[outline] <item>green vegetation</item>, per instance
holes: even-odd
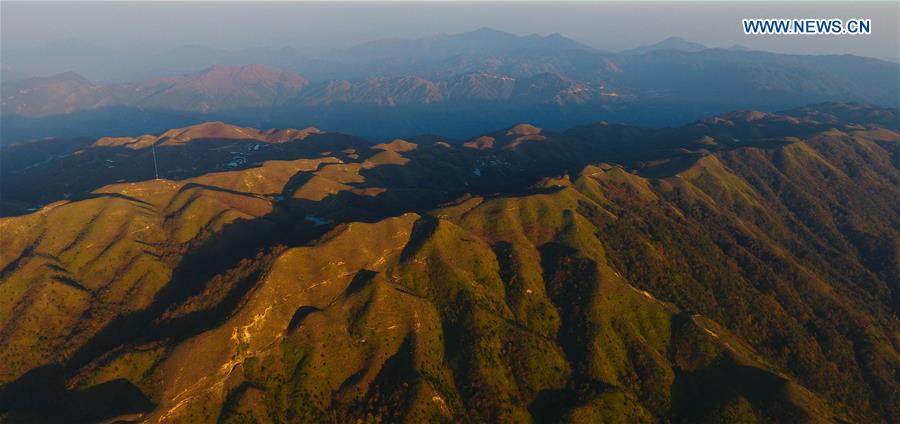
[[[110,185],[95,193],[107,195],[49,206],[33,214],[0,220],[5,249],[0,253],[0,360],[0,409],[13,418],[60,418],[20,399],[36,394],[64,405],[86,392],[119,383],[153,403],[141,410],[148,420],[222,422],[889,422],[900,413],[900,361],[897,317],[900,174],[896,167],[898,129],[843,130],[762,114],[750,122],[709,123],[647,138],[645,157],[616,164],[602,160],[605,130],[626,138],[618,128],[581,128],[562,136],[524,125],[492,135],[496,145],[473,148],[401,141],[377,146],[349,164],[330,159],[266,163],[259,167],[183,180]],[[40,380],[42,366],[61,366],[53,385]],[[703,143],[706,152],[685,151],[706,135],[717,143]],[[745,138],[742,147],[728,144],[735,134]]]

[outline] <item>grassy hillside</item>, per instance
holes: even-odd
[[[827,105],[783,114],[735,113],[677,129],[649,130],[599,124],[555,134],[525,124],[487,135],[492,143],[421,138],[290,161],[268,161],[245,169],[190,178],[105,185],[83,200],[54,202],[33,213],[0,220],[3,239],[0,309],[0,416],[10,421],[86,421],[108,419],[191,422],[887,422],[900,414],[900,362],[897,309],[900,279],[899,130],[883,117],[897,110]]]

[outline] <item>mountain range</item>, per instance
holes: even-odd
[[[597,50],[557,33],[547,36],[534,34],[522,36],[486,28],[473,31],[457,34],[443,34],[417,39],[384,39],[314,54],[303,52],[291,47],[276,48],[260,47],[231,51],[199,45],[186,45],[155,54],[142,54],[113,50],[76,39],[66,39],[29,49],[14,49],[4,52],[4,71],[10,75],[3,80],[8,82],[33,76],[47,76],[69,71],[78,73],[91,80],[106,83],[120,83],[176,74],[193,73],[215,65],[238,66],[253,64],[263,64],[297,71],[317,80],[340,78],[353,79],[372,75],[373,71],[359,68],[385,66],[391,61],[405,67],[415,63],[427,63],[455,56],[503,54],[526,50],[537,51],[551,51],[563,49]],[[114,68],[107,65],[116,62]]]
[[[0,227],[0,419],[11,422],[161,421],[166,422],[408,422],[891,422],[900,412],[900,321],[900,206],[900,109],[827,102],[781,112],[743,111],[715,115],[678,127],[658,129],[597,122],[558,132],[525,122],[460,140],[433,135],[375,143],[362,138],[313,128],[262,130],[215,121],[144,135],[31,141],[5,147],[0,189],[4,215]]]
[[[787,55],[737,49],[711,49],[676,38],[622,53],[600,51],[558,34],[520,36],[483,28],[474,32],[412,40],[383,40],[310,58],[289,49],[255,49],[238,53],[210,51],[200,47],[186,47],[152,59],[159,63],[142,65],[139,69],[169,69],[168,62],[183,64],[182,72],[128,82],[99,84],[72,72],[36,78],[5,80],[2,85],[3,144],[62,135],[102,136],[154,132],[211,120],[222,120],[248,126],[289,126],[301,121],[332,131],[354,132],[376,140],[434,132],[460,139],[525,120],[555,131],[600,120],[652,126],[679,125],[710,115],[738,109],[781,110],[824,101],[854,101],[894,107],[900,100],[897,90],[883,90],[900,80],[899,64],[848,55],[818,56]],[[4,72],[18,72],[16,64],[30,62],[11,53],[4,61]],[[86,48],[68,46],[72,52]],[[100,52],[83,57],[103,57]]]

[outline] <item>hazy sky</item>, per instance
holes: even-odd
[[[337,3],[245,2],[152,2],[130,3],[94,2],[13,2],[3,0],[0,4],[0,29],[3,49],[33,47],[63,39],[76,38],[104,47],[150,53],[188,44],[198,44],[227,49],[294,46],[307,51],[344,46],[380,38],[409,38],[441,33],[459,33],[485,27],[521,34],[558,32],[598,48],[618,50],[655,42],[669,36],[678,36],[713,47],[727,47],[738,44],[761,50],[806,54],[845,53],[896,60],[900,57],[900,1],[870,2],[640,2],[634,3],[604,2],[344,2]],[[873,35],[865,36],[748,36],[743,34],[740,19],[749,17],[770,18],[871,18]]]

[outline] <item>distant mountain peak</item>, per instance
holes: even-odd
[[[664,50],[673,50],[685,52],[694,52],[707,49],[707,47],[701,44],[689,41],[683,38],[675,36],[671,36],[661,41],[650,45],[641,46],[630,50],[625,51],[622,53],[631,54],[642,54]]]
[[[510,33],[503,31],[498,30],[491,27],[481,27],[473,31],[470,31],[470,33],[489,34],[494,34],[515,35]]]
[[[387,39],[365,43],[348,49],[343,52],[347,59],[356,61],[377,59],[398,58],[422,60],[463,55],[496,54],[524,50],[594,50],[591,47],[557,33],[546,36],[535,34],[521,36],[487,27],[482,27],[472,31],[453,34],[445,34],[415,39]]]
[[[686,43],[689,42],[685,39],[681,37],[675,36],[671,36],[666,38],[658,43],[657,44],[678,43]]]
[[[507,131],[507,135],[514,135],[518,136],[535,135],[541,133],[542,129],[530,124],[525,123],[521,123],[512,127]]]

